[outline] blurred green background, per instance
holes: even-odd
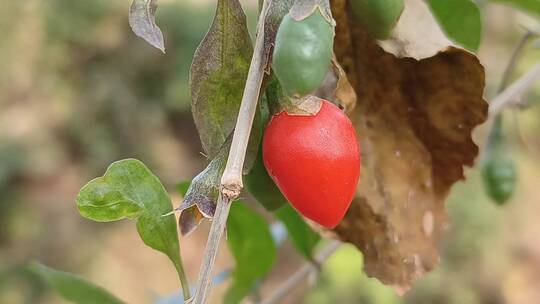
[[[0,6],[0,303],[63,303],[60,299],[24,268],[32,258],[56,268],[80,274],[107,288],[129,303],[149,303],[157,297],[176,293],[178,288],[176,274],[165,257],[145,247],[128,221],[101,225],[78,216],[74,201],[77,192],[86,181],[101,174],[112,161],[129,157],[141,159],[158,175],[170,190],[179,181],[189,179],[206,165],[189,108],[188,71],[194,51],[209,26],[214,10],[212,1],[161,0],[156,20],[164,32],[168,52],[164,55],[133,35],[127,21],[128,1],[112,0],[75,1],[71,0],[7,0]],[[344,247],[324,265],[321,278],[312,289],[304,285],[290,295],[288,303],[540,303],[540,123],[540,85],[525,97],[530,105],[527,110],[506,112],[506,131],[512,139],[512,151],[519,169],[519,185],[515,196],[507,206],[497,207],[485,196],[477,168],[467,171],[468,180],[456,185],[447,204],[452,224],[441,246],[442,263],[436,270],[417,282],[405,298],[399,298],[392,289],[362,275],[361,253],[350,247]],[[510,53],[524,31],[522,26],[540,28],[536,21],[508,7],[490,5],[483,7],[484,36],[479,56],[486,67],[488,86],[485,97],[492,97]],[[182,251],[191,282],[196,278],[208,228],[206,223],[194,234],[181,240]],[[281,251],[279,261],[262,291],[264,296],[301,265],[301,259],[288,243]],[[516,77],[540,61],[539,42],[534,40],[528,47],[518,67]],[[232,262],[224,247],[217,261],[218,268],[231,266]],[[255,1],[244,3],[252,29],[255,22]],[[474,135],[478,144],[483,145],[487,128],[483,125]],[[216,287],[215,301],[226,287]]]

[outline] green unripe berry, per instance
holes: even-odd
[[[498,154],[490,155],[484,162],[482,168],[482,175],[486,192],[491,199],[500,204],[503,204],[510,199],[515,190],[517,177],[516,170],[513,161],[509,158],[497,153]]]
[[[496,117],[488,138],[485,157],[482,163],[482,175],[486,191],[489,197],[497,203],[502,204],[509,200],[514,192],[516,186],[517,174],[513,161],[505,148],[506,139],[503,132],[502,125],[502,115]]]
[[[404,0],[351,0],[350,4],[357,21],[370,33],[370,35],[377,39],[384,39],[388,38],[400,17],[404,7]]]
[[[332,24],[328,20],[324,18],[319,9],[317,9],[308,17],[300,21],[296,21],[288,13],[283,19],[278,30],[276,37],[272,63],[273,69],[285,92],[290,96],[303,96],[310,93],[320,86],[325,77],[331,62],[333,47],[334,29]]]

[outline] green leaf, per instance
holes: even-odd
[[[77,304],[94,304],[98,303],[103,304],[119,304],[124,303],[106,290],[84,279],[69,273],[56,270],[48,267],[37,262],[33,262],[29,265],[29,269],[43,279],[65,299]]]
[[[274,212],[275,216],[281,221],[283,222],[287,229],[290,236],[291,240],[299,252],[308,260],[313,260],[313,255],[315,247],[321,239],[319,236],[290,205],[288,205]]]
[[[476,4],[470,0],[428,0],[427,2],[430,6],[432,11],[442,27],[444,31],[450,39],[472,51],[476,51],[480,44],[482,29],[480,10]]]
[[[129,11],[129,23],[134,33],[145,40],[150,44],[165,53],[163,34],[155,22],[155,14],[157,7],[157,0],[133,0],[132,4]]]
[[[523,11],[537,16],[538,18],[540,15],[540,1],[538,0],[489,0],[490,2],[495,3],[507,4]]]
[[[159,180],[142,162],[134,159],[127,159],[112,163],[103,176],[95,179],[82,188],[77,197],[76,202],[81,215],[92,220],[101,222],[116,221],[124,218],[137,219],[136,227],[141,238],[146,245],[167,255],[171,260],[176,268],[184,288],[184,272],[180,256],[178,235],[174,216],[162,216],[172,211],[172,205],[168,194]]]
[[[267,223],[262,216],[258,214],[249,208],[242,202],[234,202],[231,208],[227,224],[228,245],[234,257],[236,266],[233,273],[233,283],[225,297],[225,303],[239,303],[246,295],[250,293],[258,279],[264,276],[271,268],[276,258],[276,247]]]
[[[218,0],[216,13],[211,27],[195,53],[190,73],[190,79],[193,115],[201,140],[204,150],[210,159],[214,158],[235,126],[252,55],[252,44],[246,22],[246,17],[238,0]]]
[[[191,184],[191,181],[182,181],[176,185],[176,188],[177,192],[183,196],[185,196]]]

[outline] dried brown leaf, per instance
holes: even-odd
[[[205,217],[198,208],[199,207],[194,205],[182,211],[178,220],[180,231],[183,236],[187,236],[197,228]]]
[[[355,91],[348,79],[347,75],[337,60],[334,55],[332,62],[332,67],[337,79],[336,85],[333,94],[334,100],[343,107],[344,111],[348,113],[352,111],[356,105],[357,100],[357,96]]]
[[[314,11],[319,10],[322,15],[327,21],[333,25],[335,23],[331,15],[330,5],[328,0],[305,0],[301,1],[295,1],[289,13],[292,18],[298,21],[300,21],[312,15]]]
[[[462,166],[472,166],[479,150],[471,138],[472,129],[486,120],[487,104],[483,99],[484,69],[475,56],[467,51],[450,46],[450,42],[444,37],[433,17],[426,15],[425,6],[421,0],[406,0],[406,9],[392,39],[380,46],[378,42],[369,37],[349,15],[349,9],[345,0],[334,0],[331,7],[337,24],[334,51],[358,97],[356,108],[350,115],[355,125],[362,147],[362,171],[357,196],[344,220],[335,230],[339,238],[356,245],[364,254],[366,273],[404,293],[415,279],[435,267],[439,259],[436,245],[448,223],[444,204],[452,184],[464,178]],[[406,30],[407,26],[421,33],[415,36]],[[413,28],[411,20],[416,22]]]
[[[187,189],[182,202],[176,210],[182,211],[179,221],[180,230],[182,235],[187,235],[197,228],[203,218],[213,219],[216,208],[220,192],[220,183],[221,177],[225,168],[232,139],[232,132],[227,138],[225,142],[220,149],[218,153],[205,169],[192,179],[191,183]]]
[[[129,23],[134,33],[145,40],[150,44],[165,53],[165,49],[163,35],[160,29],[155,22],[155,15],[157,7],[157,0],[133,0],[132,4],[129,11]]]

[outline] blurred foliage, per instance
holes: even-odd
[[[43,115],[51,115],[54,120],[52,130],[47,130],[48,124],[42,131],[51,132],[51,146],[59,143],[61,149],[65,149],[68,157],[83,163],[96,174],[109,163],[123,155],[145,155],[146,148],[140,144],[142,137],[153,136],[144,129],[157,125],[156,120],[168,121],[167,116],[181,115],[189,110],[188,74],[191,58],[210,21],[211,11],[203,7],[194,7],[176,3],[165,3],[158,17],[167,29],[168,54],[164,55],[150,48],[141,40],[133,36],[126,21],[125,1],[85,1],[53,0],[41,3],[32,1],[10,2],[0,12],[0,33],[4,34],[0,44],[1,66],[5,67],[0,84],[0,113],[8,115],[8,109],[18,103],[42,103],[46,106]],[[0,187],[8,182],[10,178],[27,169],[23,174],[30,175],[30,161],[33,157],[24,155],[24,151],[36,152],[30,136],[25,137],[15,133],[14,128],[0,131]],[[22,76],[8,79],[10,72],[14,75],[20,74],[22,68],[28,71],[31,83],[28,87]],[[38,54],[31,54],[27,51],[16,54],[19,48],[36,46]],[[29,18],[34,20],[33,28],[28,28]],[[35,30],[34,36],[28,34],[27,30]],[[183,12],[184,18],[178,18],[178,12]],[[26,34],[31,37],[20,37],[16,34]],[[199,143],[194,142],[196,150]],[[0,205],[4,202],[1,196]]]
[[[140,157],[150,164],[158,162],[160,156],[150,149],[148,142],[166,133],[184,141],[195,157],[200,149],[189,109],[188,75],[192,57],[211,20],[212,11],[205,6],[192,6],[179,1],[163,3],[157,17],[161,25],[165,27],[168,53],[164,55],[133,35],[127,21],[126,1],[114,0],[80,1],[52,0],[48,1],[7,1],[0,11],[0,68],[4,72],[0,74],[0,224],[0,303],[36,303],[41,293],[41,283],[30,279],[20,267],[28,258],[39,258],[57,265],[78,263],[88,257],[87,253],[79,255],[77,250],[69,251],[64,247],[79,238],[61,227],[74,222],[89,225],[81,219],[59,220],[59,224],[43,229],[55,220],[46,214],[60,216],[76,207],[69,193],[49,199],[34,197],[59,180],[66,169],[74,164],[86,180],[102,172],[109,163],[123,157]]]
[[[84,279],[65,272],[52,269],[42,264],[35,262],[29,265],[30,271],[34,272],[55,289],[68,301],[79,304],[93,304],[97,303],[106,304],[122,304],[123,302],[104,289]]]
[[[386,287],[374,279],[367,278],[361,269],[363,264],[361,254],[353,245],[343,245],[322,267],[322,275],[318,284],[313,290],[308,293],[304,300],[305,304],[346,303],[379,304],[386,304],[399,303],[398,298],[390,288]]]

